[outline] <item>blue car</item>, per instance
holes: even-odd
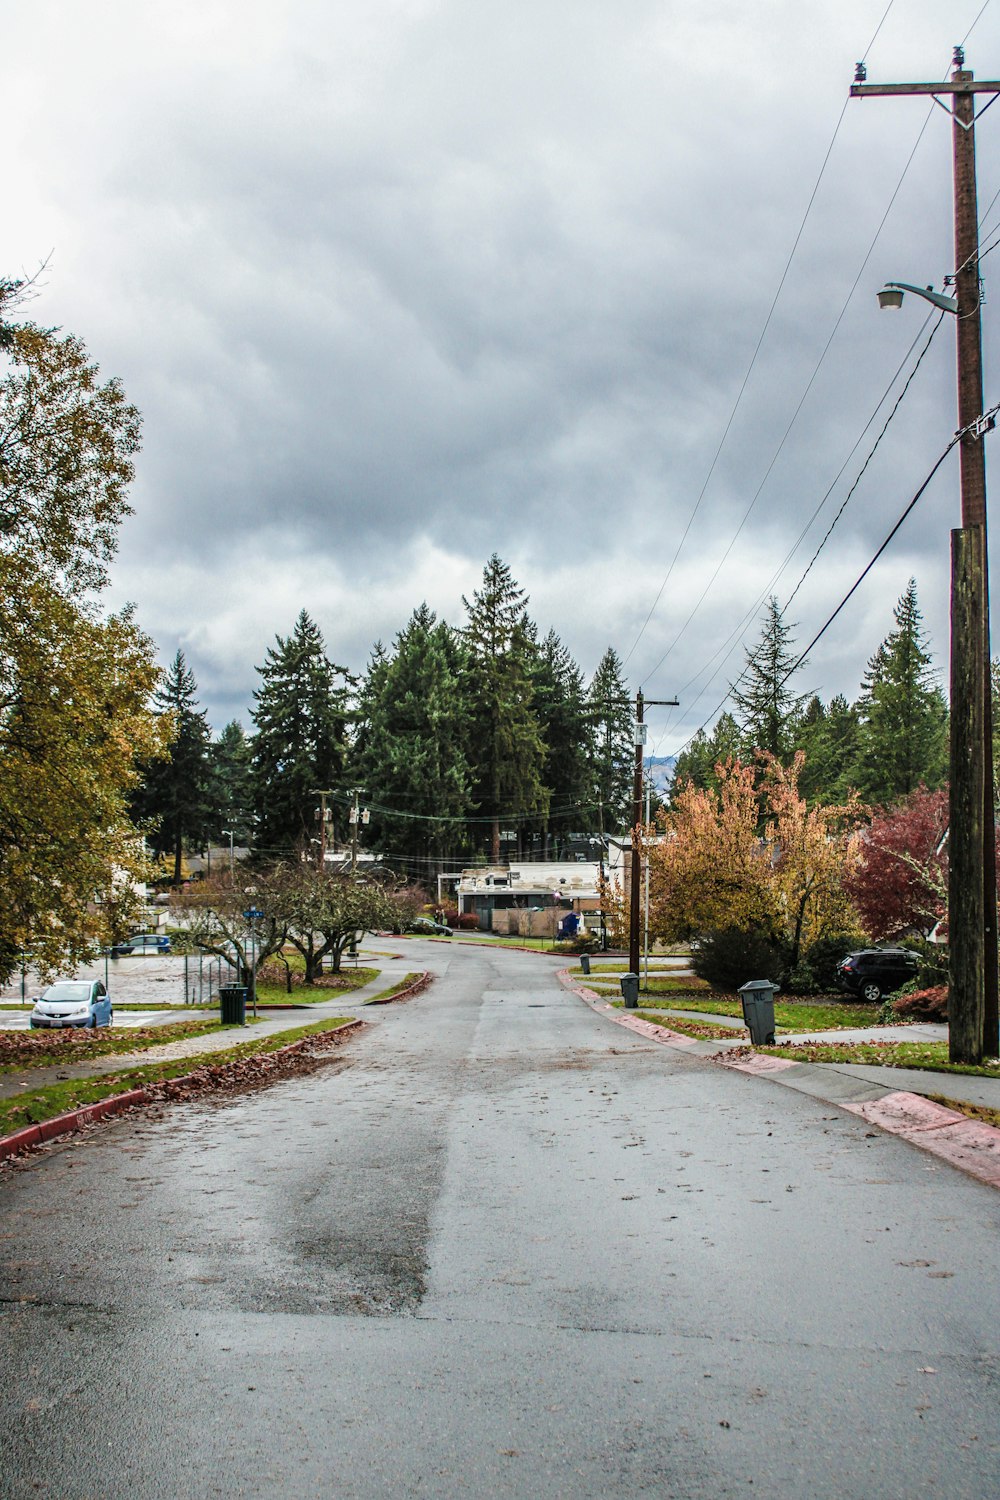
[[[103,983],[98,980],[61,980],[51,985],[36,1000],[30,1018],[31,1029],[42,1028],[95,1027],[113,1024],[112,1003]]]

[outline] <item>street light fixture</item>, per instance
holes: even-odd
[[[949,925],[949,1051],[952,1062],[978,1063],[998,1047],[998,1009],[997,921],[993,786],[986,485],[984,438],[993,421],[984,411],[980,314],[982,300],[975,159],[975,121],[1000,95],[1000,80],[977,80],[966,66],[963,47],[955,47],[951,75],[943,81],[868,84],[864,65],[859,63],[850,95],[859,99],[874,96],[920,96],[933,98],[952,119],[955,272],[951,279],[955,298],[902,283],[888,283],[879,296],[880,305],[899,306],[907,290],[956,317],[961,523],[951,534],[952,570]],[[977,112],[977,98],[992,96]]]
[[[930,286],[923,288],[907,283],[890,281],[877,294],[880,309],[897,309],[901,307],[904,293],[911,292],[940,309],[956,315],[958,311],[958,303],[956,298],[937,292]]]
[[[960,336],[958,350],[960,420],[969,415],[962,391],[971,384],[979,388],[978,411],[968,426],[977,444],[982,494],[981,518],[976,505],[978,485],[962,472],[963,531],[953,531],[951,667],[952,747],[950,773],[949,841],[950,986],[953,1001],[950,1051],[953,1061],[980,1060],[984,1051],[994,1051],[997,982],[996,883],[992,746],[988,563],[986,547],[985,476],[980,442],[994,421],[982,415],[978,296],[971,310],[975,317],[975,347],[969,351]],[[889,281],[877,294],[880,308],[899,309],[907,291],[959,320],[959,298],[907,283]],[[980,1040],[977,1044],[955,1034],[969,1014]]]

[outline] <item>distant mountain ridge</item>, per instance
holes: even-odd
[[[654,787],[661,796],[668,792],[672,782],[676,760],[676,756],[667,756],[657,757],[653,756],[645,760],[645,765]]]

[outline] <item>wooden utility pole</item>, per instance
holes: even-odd
[[[640,955],[640,850],[642,824],[643,768],[645,737],[644,708],[646,704],[661,706],[678,706],[678,700],[648,700],[639,689],[636,696],[635,742],[635,759],[633,789],[633,821],[630,865],[629,966],[632,973],[639,975]]]
[[[952,533],[951,743],[949,841],[950,1054],[953,1061],[977,1062],[1000,1051],[997,998],[998,984],[996,879],[985,464],[983,403],[978,232],[974,131],[976,94],[1000,94],[1000,81],[975,81],[960,47],[955,47],[951,78],[941,83],[867,85],[863,64],[858,64],[851,97],[928,95],[952,115],[956,271],[954,277],[956,311],[962,529]]]
[[[318,862],[318,868],[321,873],[325,870],[325,861],[327,834],[327,798],[333,794],[332,789],[314,790],[312,795],[317,795],[320,799],[320,832]]]

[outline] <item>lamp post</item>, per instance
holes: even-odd
[[[996,890],[985,459],[982,439],[993,421],[984,417],[981,342],[981,295],[975,155],[976,96],[1000,94],[1000,80],[978,80],[966,69],[963,48],[955,47],[951,76],[944,82],[867,84],[864,64],[859,62],[850,96],[925,96],[933,98],[952,117],[955,266],[954,297],[906,283],[889,282],[878,295],[881,307],[899,307],[907,291],[956,316],[961,493],[961,527],[952,531],[951,734],[949,829],[949,1045],[952,1062],[978,1063],[998,1050]]]
[[[974,297],[959,298],[908,283],[888,282],[877,295],[881,309],[899,309],[907,292],[956,317],[961,460],[961,528],[952,531],[949,824],[949,927],[950,1059],[975,1064],[998,1051],[997,992],[996,872],[985,462],[982,439],[993,421],[983,417],[979,280],[976,274]],[[978,244],[969,255],[978,266]]]
[[[224,836],[228,835],[229,839],[229,866],[231,879],[234,874],[234,831],[230,829],[222,829],[221,831]]]

